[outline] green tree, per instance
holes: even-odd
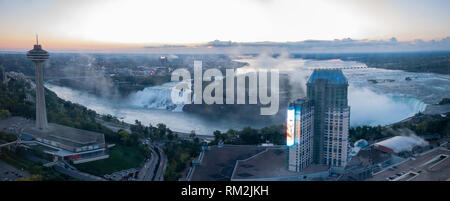
[[[123,144],[128,145],[129,145],[130,141],[130,133],[129,135],[128,131],[121,129],[118,132],[119,136],[120,134],[120,139]]]
[[[216,141],[223,140],[222,138],[222,134],[219,130],[215,130],[213,133],[214,136]]]
[[[0,112],[0,118],[6,118],[10,116],[11,115],[9,111],[10,110],[5,109],[1,109]]]
[[[196,135],[195,130],[192,130],[190,133],[189,137],[192,138],[194,138]]]
[[[248,126],[246,127],[244,127],[242,131],[241,131],[239,135],[241,140],[242,140],[242,143],[247,144],[257,144],[261,142],[261,137],[262,136],[258,135],[258,130],[252,128]]]
[[[164,136],[165,138],[167,128],[165,124],[160,123],[158,124],[157,125],[157,135],[158,139],[164,139]]]

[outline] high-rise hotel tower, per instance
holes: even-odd
[[[313,143],[313,138],[314,132],[313,128],[314,114],[314,108],[311,101],[304,99],[298,99],[289,105],[287,113],[287,134],[288,156],[288,170],[293,171],[299,172],[300,171],[312,163]]]
[[[350,120],[350,108],[348,105],[347,92],[348,94],[348,81],[340,69],[316,69],[311,75],[307,83],[307,98],[313,101],[314,107],[314,133],[313,156],[314,163],[318,164],[327,165],[331,167],[343,167],[346,165],[348,152],[348,132]]]

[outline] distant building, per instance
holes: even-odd
[[[347,92],[348,94],[348,81],[340,69],[315,69],[307,83],[307,98],[313,101],[314,107],[314,132],[313,155],[313,163],[327,165],[331,167],[344,167],[346,164],[349,150],[348,147],[348,132],[350,120],[350,108],[348,105]]]
[[[287,113],[287,135],[288,155],[288,170],[293,171],[299,172],[301,171],[312,163],[313,155],[313,139],[314,131],[313,127],[314,113],[314,108],[311,101],[304,99],[298,99],[289,106]]]
[[[3,67],[2,70],[2,83],[5,84],[9,84],[7,83],[11,80],[10,79],[8,75],[8,71],[7,73]]]
[[[160,55],[159,60],[162,66],[167,66],[168,62],[168,60],[167,56],[161,56]]]
[[[4,82],[5,84],[5,82],[7,78],[7,76],[4,68],[2,66],[1,71],[2,75],[1,76],[3,84]]]

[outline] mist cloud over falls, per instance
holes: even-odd
[[[287,95],[289,100],[292,101],[296,99],[301,98],[306,96],[306,82],[311,72],[310,68],[307,68],[305,64],[306,60],[298,59],[293,59],[289,58],[289,53],[283,51],[277,58],[273,57],[270,53],[264,52],[266,53],[259,54],[256,58],[252,59],[244,59],[239,61],[247,62],[250,65],[238,69],[238,72],[243,72],[243,73],[251,71],[265,70],[276,69],[280,71],[281,76],[287,76],[287,84],[285,89],[280,88],[280,99],[283,95]],[[282,81],[283,77],[280,77],[280,83]],[[284,86],[282,82],[281,84],[280,87]]]
[[[83,89],[99,96],[109,98],[117,98],[118,94],[113,81],[110,77],[106,76],[104,72],[95,68],[99,68],[95,65],[96,60],[93,56],[86,54],[79,54],[80,62],[76,64],[72,64],[65,66],[61,69],[62,75],[62,79],[58,80],[61,82],[64,82],[68,85],[79,89]],[[64,79],[68,77],[70,79]]]

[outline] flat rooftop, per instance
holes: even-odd
[[[368,179],[370,181],[385,181],[389,180],[400,181],[448,181],[450,178],[450,150],[444,147],[439,147],[434,149],[433,149],[399,163],[388,168],[375,174],[372,178]]]
[[[351,158],[347,165],[346,169],[351,168],[357,166],[363,166],[365,167],[376,164],[381,163],[390,159],[391,155],[388,153],[379,150],[374,148],[370,146],[360,150],[356,155]]]
[[[237,160],[241,160],[246,159],[260,152],[264,151],[267,147],[256,146],[248,145],[224,145],[221,147],[215,146],[211,146],[210,149],[205,151],[205,154],[201,164],[196,166],[195,170],[191,178],[191,181],[228,181],[231,179],[234,168]]]
[[[232,179],[240,179],[253,180],[273,178],[274,179],[280,179],[284,180],[290,177],[294,177],[304,175],[327,171],[329,167],[320,165],[310,165],[301,172],[295,172],[287,170],[287,151],[286,147],[279,147],[273,148],[267,147],[267,149],[255,155],[244,160],[237,161],[236,167],[233,174]]]
[[[0,120],[0,131],[15,133],[21,132],[24,133],[29,134],[36,138],[40,138],[55,142],[60,143],[66,146],[74,148],[78,148],[95,144],[98,144],[99,148],[105,147],[105,140],[103,134],[79,129],[74,128],[62,125],[51,123],[48,124],[48,129],[44,130],[37,129],[35,126],[35,121],[33,120],[26,119],[22,117],[11,117]]]
[[[43,131],[34,127],[34,125],[29,127],[25,128],[24,132],[32,135],[37,138],[38,137],[43,138],[54,141],[73,147],[80,147],[89,145],[94,144],[103,144],[105,143],[103,134],[69,127],[57,124],[49,123],[47,130]]]

